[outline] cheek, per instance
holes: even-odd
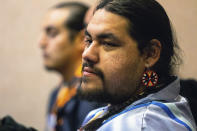
[[[68,46],[69,43],[65,37],[60,36],[58,37],[53,41],[54,45],[56,45],[59,49],[63,49],[67,46]]]
[[[117,54],[115,55],[111,55],[105,56],[105,59],[103,61],[104,65],[103,63],[104,67],[102,68],[104,68],[106,73],[109,74],[111,74],[111,77],[115,75],[118,75],[122,73],[120,72],[123,72],[128,64],[129,64],[127,56],[124,54]]]
[[[110,88],[111,92],[116,92],[116,89],[121,87],[121,91],[123,92],[127,92],[129,89],[132,93],[132,90],[135,90],[135,87],[138,85],[141,74],[141,70],[142,70],[141,66],[142,64],[140,61],[140,59],[132,59],[125,55],[118,55],[111,57],[109,62],[109,57],[105,62],[105,76],[106,86]],[[133,87],[132,89],[130,88]]]
[[[112,83],[110,84],[116,83],[118,85],[119,85],[118,83],[121,83],[122,79],[124,79],[125,75],[126,75],[125,73],[125,69],[126,67],[124,66],[128,65],[127,60],[126,62],[125,57],[121,57],[120,55],[112,55],[109,59],[109,57],[104,61],[104,65],[105,79],[106,83]]]
[[[59,50],[62,49],[63,49],[67,46],[68,46],[69,43],[70,45],[70,41],[68,41],[69,39],[68,40],[67,35],[65,35],[62,33],[59,34],[59,35],[54,38],[53,39],[52,37],[50,42],[52,47],[53,45],[54,50],[55,48]]]
[[[52,40],[51,45],[49,49],[50,53],[51,53],[57,57],[64,55],[62,54],[66,54],[71,50],[71,46],[70,48],[68,44],[65,40],[64,42],[64,39],[57,39],[53,41]]]

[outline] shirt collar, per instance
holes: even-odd
[[[172,101],[170,102],[176,101],[177,96],[178,97],[180,90],[180,79],[178,78],[177,77],[174,81],[161,90],[155,93],[150,94],[146,97],[139,100],[138,100],[131,105],[136,105],[145,103],[158,100],[159,101],[168,101],[166,102]]]

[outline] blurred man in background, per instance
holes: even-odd
[[[51,8],[48,12],[43,22],[42,27],[42,32],[39,44],[43,52],[44,64],[47,70],[52,70],[58,72],[62,76],[62,80],[60,84],[55,89],[51,94],[49,101],[47,116],[47,130],[70,131],[75,131],[81,124],[84,118],[88,112],[96,107],[98,105],[95,103],[87,103],[89,102],[79,100],[76,94],[76,92],[81,75],[81,55],[84,49],[82,44],[84,36],[83,29],[85,25],[83,24],[85,14],[89,8],[82,3],[70,2],[68,3],[61,3]]]

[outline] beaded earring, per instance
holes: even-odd
[[[148,69],[143,73],[142,80],[142,84],[148,88],[153,87],[155,87],[158,81],[158,77],[157,73],[149,69]]]

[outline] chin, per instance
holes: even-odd
[[[125,95],[123,94],[115,95],[110,93],[109,91],[105,90],[105,88],[101,87],[95,86],[88,84],[82,82],[80,88],[78,88],[78,94],[81,99],[84,99],[90,101],[95,101],[101,103],[102,103],[119,104],[129,99],[130,97],[130,95],[126,94]]]
[[[110,102],[108,100],[109,98],[106,99],[106,96],[108,96],[106,93],[101,90],[97,89],[89,89],[88,87],[88,89],[85,87],[80,87],[78,90],[78,94],[81,99],[84,99],[90,101],[94,101],[104,103],[108,102],[106,103]]]
[[[44,66],[46,70],[51,71],[59,71],[57,70],[59,69],[54,66],[44,65],[46,66]]]

